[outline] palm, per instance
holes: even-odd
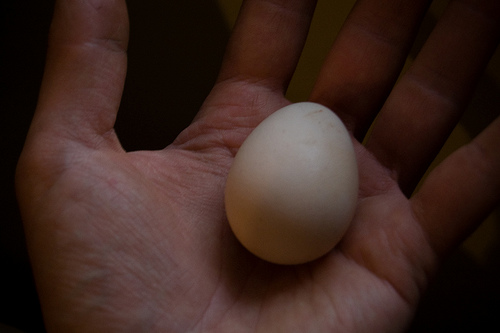
[[[62,210],[52,220],[51,230],[61,230],[66,244],[57,250],[63,255],[54,257],[51,266],[64,269],[46,273],[61,282],[51,297],[61,296],[57,309],[94,308],[97,302],[106,302],[95,309],[94,320],[115,327],[124,320],[137,321],[136,312],[145,315],[149,324],[171,328],[173,322],[182,333],[197,326],[220,331],[226,325],[240,323],[250,329],[261,328],[265,331],[274,331],[278,327],[288,331],[334,328],[344,325],[358,332],[362,328],[369,330],[379,325],[384,332],[395,323],[388,318],[397,315],[409,316],[416,301],[416,294],[400,294],[407,286],[400,283],[418,284],[411,272],[404,270],[415,263],[394,260],[400,249],[386,247],[387,238],[399,238],[397,230],[383,227],[382,223],[398,223],[391,220],[392,208],[385,212],[374,211],[381,205],[393,205],[395,199],[406,200],[403,195],[379,193],[360,206],[360,217],[353,223],[365,226],[362,232],[352,231],[344,243],[328,256],[316,262],[296,267],[275,267],[252,256],[237,243],[226,222],[223,201],[223,190],[226,174],[232,158],[231,150],[226,147],[214,147],[206,151],[191,151],[189,142],[196,141],[188,128],[176,143],[163,151],[126,153],[107,149],[93,150],[81,146],[73,151],[75,164],[64,165],[65,173],[53,175],[55,184],[45,195],[44,206]],[[363,320],[359,316],[363,306],[376,320]],[[102,313],[102,306],[114,307],[119,313]],[[65,296],[74,288],[80,292],[69,299]],[[349,327],[350,318],[362,327]],[[372,221],[363,221],[363,216],[369,216]],[[307,316],[300,315],[305,306]],[[378,200],[380,204],[372,204],[371,200]],[[392,229],[393,235],[385,234]],[[380,229],[368,232],[369,228]],[[358,304],[353,309],[349,304]]]
[[[314,262],[298,266],[276,266],[257,259],[240,246],[229,229],[224,213],[223,194],[225,178],[235,152],[248,133],[267,115],[287,103],[273,81],[264,86],[261,80],[235,80],[234,70],[241,69],[236,55],[229,53],[228,65],[223,68],[220,79],[196,120],[178,138],[172,145],[162,151],[124,153],[112,129],[114,107],[109,108],[107,117],[103,113],[87,128],[76,134],[60,126],[67,125],[66,119],[55,125],[51,110],[36,119],[20,165],[19,192],[27,227],[27,234],[48,327],[53,329],[92,331],[96,330],[165,331],[260,331],[265,332],[290,331],[399,331],[407,325],[429,276],[435,268],[437,258],[463,234],[459,229],[450,241],[430,232],[424,216],[432,223],[438,216],[421,214],[419,209],[438,197],[429,190],[416,199],[409,200],[399,189],[411,190],[412,184],[419,175],[419,168],[398,174],[374,140],[365,147],[356,143],[361,182],[358,209],[351,228],[339,246],[328,255]],[[40,109],[57,109],[55,101],[62,105],[66,102],[61,96],[49,97],[50,104],[42,98]],[[320,77],[312,98],[322,101],[326,79]],[[356,137],[363,128],[351,123],[345,109],[339,111]],[[116,104],[120,92],[107,91],[112,104]],[[456,160],[447,164],[447,170],[455,171]],[[78,110],[84,116],[93,113],[90,109]],[[427,186],[431,189],[444,186],[436,182]],[[37,128],[50,128],[42,134],[37,133]],[[88,135],[88,128],[99,135]],[[123,65],[117,73],[124,75]]]

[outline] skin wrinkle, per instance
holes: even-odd
[[[77,245],[73,241],[65,246],[68,247],[68,251],[62,251],[70,256],[70,260],[65,261],[74,265],[75,265],[85,259],[85,266],[92,267],[90,271],[95,273],[100,271],[100,274],[96,275],[90,276],[90,280],[87,279],[87,287],[84,287],[79,284],[74,288],[67,288],[71,291],[86,290],[86,292],[93,290],[88,288],[89,283],[93,285],[98,291],[104,285],[109,285],[109,280],[108,278],[114,276],[110,274],[111,271],[116,272],[115,268],[109,267],[105,267],[101,266],[99,270],[95,270],[96,267],[95,264],[100,262],[100,257],[90,257],[86,259],[87,255],[86,253],[84,257],[78,257],[74,261],[72,249]],[[103,249],[104,253],[108,253],[113,255],[116,259],[111,261],[113,263],[119,262],[122,263],[124,258],[127,258],[127,256],[122,256],[118,253],[112,254],[115,252]],[[78,212],[84,209],[85,211],[89,211],[88,208],[83,207],[80,203],[82,201],[77,198],[76,197],[75,206]],[[81,239],[76,235],[72,233],[71,237],[68,239],[79,240],[79,242],[85,241],[85,239]],[[72,206],[65,210],[70,214],[73,215],[75,211]],[[66,238],[65,235],[56,235],[56,241]],[[64,233],[72,230],[70,229],[59,230]],[[92,229],[97,230],[91,223],[87,227],[94,228]],[[107,297],[113,297],[115,293],[110,293]],[[127,269],[131,265],[126,265],[121,267]],[[91,232],[92,235],[96,234],[99,235],[99,232]],[[115,241],[121,242],[121,240],[115,237]],[[86,310],[88,312],[92,311],[92,307]],[[68,269],[67,272],[75,272],[71,269]],[[104,242],[100,242],[96,244],[107,244]],[[89,301],[95,302],[95,299],[89,299]],[[96,294],[99,295],[104,296],[101,292]],[[87,232],[83,233],[80,232],[81,235],[87,234]],[[61,212],[58,214],[65,214],[65,212]],[[106,242],[111,239],[106,238]],[[58,241],[59,247],[62,245]],[[130,274],[123,275],[129,277]],[[108,228],[105,224],[103,227]],[[90,250],[88,253],[93,254]],[[98,229],[102,229],[100,225]],[[131,284],[135,286],[135,283]],[[111,292],[113,290],[107,290]],[[101,315],[105,315],[104,313]],[[94,190],[91,191],[95,192]]]
[[[327,292],[322,283],[318,282],[312,270],[312,265],[308,264],[302,266],[302,270],[303,274],[297,274],[299,279],[303,282],[307,282],[309,284],[310,292],[311,299],[318,309],[321,309],[321,313],[326,313],[322,318],[317,312],[315,313],[319,318],[317,320],[323,322],[331,331],[334,327],[333,321],[331,319],[335,311],[331,311],[332,306],[330,298],[328,296],[324,297],[325,293]],[[326,298],[329,306],[325,306],[324,298]],[[319,288],[322,292],[317,291]],[[308,310],[312,312],[312,308]],[[295,270],[298,271],[298,269]]]
[[[92,44],[96,42],[100,46],[108,44],[108,41],[114,41],[115,46],[121,46],[116,50],[126,51],[128,43],[128,38],[122,38],[128,36],[129,28],[129,22],[126,8],[122,8],[123,12],[119,13],[127,19],[121,20],[103,20],[101,16],[106,16],[108,12],[116,9],[114,3],[118,2],[114,0],[109,1],[95,0],[85,0],[92,9],[90,14],[87,8],[80,7],[77,12],[67,4],[56,2],[56,12],[63,13],[55,17],[50,32],[49,45],[57,45],[72,44],[79,43],[84,44],[88,42]],[[63,29],[59,30],[55,28],[56,23],[62,24],[58,20],[70,21],[72,22],[77,21],[87,28],[78,31],[74,29]],[[66,24],[70,27],[74,27],[76,25]]]
[[[255,332],[263,332],[259,327],[259,326],[265,328],[266,324],[266,323],[263,318],[264,305],[269,301],[270,293],[271,291],[269,287],[264,290],[262,299],[257,316],[256,320],[255,321]]]
[[[425,237],[420,225],[409,225],[397,221],[405,221],[408,219],[395,217],[392,221],[385,222],[392,226],[384,225],[388,232],[378,232],[368,237],[373,242],[383,244],[378,246],[388,250],[389,256],[384,259],[380,257],[377,253],[367,252],[365,248],[360,248],[356,251],[352,252],[351,241],[348,234],[343,242],[339,244],[342,252],[348,258],[356,262],[361,268],[366,267],[371,273],[388,282],[409,305],[414,304],[416,299],[418,299],[419,292],[425,288],[427,281],[434,271],[434,268],[437,262],[433,261],[428,266],[422,266],[423,262],[420,258],[425,258],[432,254],[430,249],[422,248],[421,240]],[[373,197],[364,199],[359,204],[358,212],[362,212],[367,209],[366,205],[376,205],[377,197],[386,196],[391,194],[384,194]],[[380,271],[377,268],[380,260],[385,260],[393,263],[396,270]],[[407,275],[415,276],[416,283],[407,284],[399,282],[400,276]],[[409,239],[401,238],[400,235],[417,235]],[[416,257],[411,254],[415,253],[426,253]],[[375,216],[373,223],[378,223],[379,217]],[[362,220],[363,216],[355,216],[354,221],[358,218]],[[406,233],[402,232],[403,229],[412,231]],[[413,274],[402,274],[410,271]],[[416,228],[422,232],[415,232]],[[385,209],[393,209],[391,206]],[[365,233],[373,231],[366,230]]]
[[[205,322],[208,321],[207,317],[209,312],[213,307],[215,303],[215,298],[218,290],[221,288],[222,284],[221,279],[222,281],[223,268],[224,262],[222,259],[224,256],[224,248],[220,246],[219,257],[217,260],[219,262],[217,272],[218,272],[216,280],[215,286],[211,295],[209,298],[210,300],[206,306],[200,314],[199,318],[195,321],[193,325],[188,331],[192,332],[199,331],[195,328],[199,327],[201,330],[205,330]],[[223,227],[221,229],[220,235],[221,239],[225,239]],[[228,306],[226,313],[230,308]]]
[[[418,31],[416,23],[423,18],[430,2],[426,1],[403,2],[399,1],[381,1],[376,4],[369,1],[358,1],[351,12],[338,39],[324,65],[316,86],[311,95],[311,99],[327,106],[336,112],[346,124],[349,130],[354,133],[356,138],[361,141],[366,134],[373,120],[382,107],[386,98],[390,93],[404,65],[408,52],[412,45],[411,41]],[[398,6],[405,10],[396,10]],[[360,52],[366,48],[369,52]],[[382,14],[386,19],[379,19]],[[358,96],[366,96],[361,100]]]
[[[109,51],[113,53],[123,54],[126,58],[127,54],[127,47],[128,43],[120,39],[116,38],[109,38],[103,37],[105,38],[94,38],[83,43],[82,46],[84,47],[101,49],[105,51]],[[117,27],[117,31],[123,29],[122,27]]]
[[[228,151],[230,156],[234,157],[241,144],[254,127],[260,123],[263,114],[269,114],[289,103],[283,96],[283,101],[276,103],[270,103],[270,97],[277,92],[259,84],[255,86],[246,81],[237,81],[233,78],[219,82],[214,88],[213,92],[216,96],[219,90],[231,90],[234,97],[227,104],[221,104],[213,103],[211,98],[207,99],[204,105],[208,111],[213,110],[218,110],[220,114],[217,116],[205,116],[205,114],[199,114],[195,119],[190,129],[182,132],[174,141],[174,145],[179,148],[199,150],[207,146],[216,146]],[[240,105],[244,104],[246,109],[252,112],[242,113]],[[253,93],[249,95],[247,91],[244,94],[245,89],[250,89]],[[226,121],[227,118],[232,118],[231,122]],[[243,135],[236,135],[238,131]]]
[[[412,45],[408,36],[414,36],[418,30],[418,25],[414,25],[414,21],[418,22],[422,20],[430,5],[431,1],[416,0],[413,4],[407,1],[381,1],[377,7],[367,12],[362,16],[360,12],[355,20],[347,19],[347,23],[363,35],[368,36],[369,40],[374,41],[378,44],[381,43],[392,49],[397,53],[403,55],[407,54]],[[419,7],[418,11],[419,15],[412,16],[412,20],[402,19],[406,16],[400,14],[408,12],[407,7]],[[377,11],[383,11],[379,7],[389,7],[392,14],[392,20],[383,19]],[[402,44],[406,47],[401,48]],[[384,6],[382,3],[388,3]]]
[[[420,268],[422,272],[421,277],[421,281],[417,281],[416,285],[420,294],[423,295],[427,286],[429,282],[435,274],[438,268],[441,261],[431,245],[431,241],[428,234],[420,223],[414,224],[414,226],[418,227],[418,234],[422,239],[420,243],[424,246],[426,255],[430,258],[427,263],[423,260],[419,260],[419,265],[414,267]],[[418,217],[415,214],[416,212],[414,208],[413,201],[410,200],[408,205],[410,209],[410,214],[414,221],[418,221]],[[412,256],[408,255],[405,257],[409,258]],[[420,253],[425,252],[423,251],[417,251]],[[422,257],[426,257],[423,254]],[[415,242],[418,243],[418,240]]]
[[[64,183],[65,179],[73,177],[74,173],[80,170],[82,174],[81,179],[86,179],[85,174],[86,170],[84,166],[85,165],[93,161],[95,155],[100,153],[96,150],[90,150],[87,154],[79,155],[72,153],[77,150],[82,146],[79,142],[73,141],[68,145],[53,151],[54,147],[58,147],[59,140],[64,141],[62,138],[57,137],[55,141],[58,142],[48,146],[51,146],[50,152],[42,151],[37,151],[36,154],[44,161],[40,163],[43,163],[50,165],[50,174],[45,176],[46,180],[44,183],[46,192],[50,193],[58,190],[59,184]],[[64,161],[57,163],[53,157],[61,153],[65,157]],[[79,199],[85,194],[79,191],[71,194],[68,196],[76,195]],[[42,210],[46,207],[40,206],[40,210]],[[58,178],[54,179],[56,173]]]
[[[327,281],[321,284],[322,287],[323,285],[324,292],[327,296],[330,303],[331,312],[336,316],[332,320],[332,326],[333,324],[332,330],[332,332],[335,327],[335,329],[348,327],[349,325],[345,322],[343,318],[340,314],[342,309],[338,309],[338,303],[335,299],[336,295],[335,295],[328,291],[328,288],[324,287],[324,284],[329,282],[328,279]],[[339,254],[339,259],[336,260],[338,261],[343,260],[350,261],[343,253],[335,248],[332,251]]]
[[[236,293],[228,289],[229,288],[223,284],[228,282],[223,277],[227,269],[233,269],[232,267],[228,267],[222,263],[221,266],[221,273],[219,277],[217,286],[210,302],[210,306],[212,304],[218,308],[217,302],[220,301],[220,297],[226,298],[226,293],[234,294],[232,295],[233,301],[225,306],[223,311],[218,314],[218,319],[215,321],[203,318],[201,320],[209,322],[210,326],[203,325],[200,329],[205,332],[207,327],[209,332],[219,332],[218,327],[225,324],[225,318],[232,312],[241,307],[244,309],[247,302],[245,295],[245,291],[248,289],[253,289],[248,287],[250,284],[255,272],[255,264],[248,274],[244,275],[243,277],[245,281],[241,285]],[[204,311],[204,315],[209,315],[208,311]]]
[[[212,127],[218,127],[222,124],[230,124],[227,119],[228,117],[232,118],[237,117],[245,119],[250,119],[255,116],[252,111],[258,111],[267,107],[269,96],[279,92],[269,88],[264,84],[252,83],[241,78],[228,78],[217,83],[203,105],[207,109],[197,114],[193,123],[197,124],[198,122],[207,123],[212,123]],[[231,91],[231,98],[220,102],[216,97],[225,90]],[[214,117],[212,110],[221,110],[222,116]],[[240,128],[234,124],[228,128]],[[250,123],[243,126],[250,127]],[[248,112],[241,112],[242,109]]]
[[[339,318],[335,315],[336,313],[333,300],[332,297],[328,291],[328,290],[322,281],[318,281],[318,279],[313,272],[311,266],[309,266],[308,269],[313,286],[317,286],[314,288],[320,288],[321,292],[318,294],[322,295],[326,295],[327,302],[329,303],[328,306],[328,311],[324,311],[329,313],[326,317],[330,323],[329,329],[332,330],[335,328],[335,324],[336,322]],[[326,309],[326,307],[322,307],[322,309]]]
[[[292,74],[287,74],[285,79],[283,74],[290,71],[281,70],[276,72],[277,68],[285,66],[288,70],[296,67],[300,54],[293,45],[304,45],[307,33],[295,28],[296,34],[291,34],[289,27],[305,26],[311,19],[315,1],[311,3],[300,4],[300,8],[290,5],[291,2],[261,1],[243,2],[242,10],[260,15],[258,20],[248,20],[248,14],[239,16],[232,37],[229,42],[229,47],[219,76],[220,80],[237,76],[262,80],[269,82],[268,86],[284,92]],[[264,66],[248,68],[247,64],[260,61],[263,52],[267,55]],[[277,35],[278,31],[281,38],[273,43],[271,49],[266,36]],[[298,21],[289,16],[303,16],[305,18]],[[247,31],[240,31],[239,26],[247,26]],[[288,53],[283,50],[282,45],[287,45]],[[293,22],[293,24],[282,24],[287,22]],[[275,20],[277,16],[281,16],[279,20]]]
[[[100,59],[107,59],[108,52],[115,55],[121,56],[125,59],[128,57],[127,53],[128,41],[124,41],[116,37],[87,37],[85,36],[80,39],[71,39],[64,37],[54,38],[50,38],[49,49],[49,54],[55,52],[60,52],[63,50],[76,50],[73,54],[78,54],[78,51],[82,51],[89,54],[95,53],[101,55]],[[116,30],[125,29],[122,27],[117,27]]]
[[[360,186],[358,194],[358,206],[365,200],[377,195],[381,195],[394,190],[395,186],[396,186],[393,181],[397,179],[397,175],[393,169],[377,165],[379,164],[378,160],[369,151],[364,149],[363,145],[357,141],[353,141],[358,165],[358,170],[360,182]],[[378,177],[374,178],[378,181],[373,181],[368,175],[376,173]]]
[[[103,5],[103,0],[86,0],[86,2],[90,5],[97,11],[99,11],[102,7],[103,9],[104,3]]]
[[[428,104],[434,105],[434,108],[444,115],[452,114],[453,110],[462,110],[464,102],[468,100],[472,92],[466,94],[458,92],[464,89],[457,89],[457,85],[453,77],[449,76],[446,72],[442,71],[438,68],[433,67],[432,64],[421,64],[418,71],[418,74],[410,70],[405,77],[409,84],[415,87],[422,92],[421,95],[428,96],[430,100],[438,100],[442,102],[437,103],[433,102]],[[460,116],[460,113],[455,111],[455,119],[458,120]]]
[[[408,307],[412,307],[414,303],[413,298],[408,296],[406,292],[402,292],[401,288],[398,288],[392,279],[387,276],[378,274],[370,269],[370,265],[371,259],[366,259],[363,254],[360,258],[355,258],[350,256],[346,256],[347,259],[353,261],[358,265],[358,269],[365,270],[374,276],[381,280],[386,282],[388,286],[390,286],[393,291],[398,294]]]
[[[116,95],[122,95],[112,88],[105,88],[104,93],[101,86],[94,84],[100,80],[97,79],[87,83],[85,88],[87,92],[82,89],[82,93],[87,94],[87,101],[89,95],[93,99],[100,100],[103,105],[93,112],[86,114],[79,113],[73,114],[69,112],[65,113],[64,119],[69,124],[75,122],[92,122],[97,125],[90,128],[83,127],[76,130],[71,130],[71,126],[59,126],[60,130],[56,133],[61,136],[66,135],[72,141],[79,143],[85,143],[89,147],[98,148],[103,139],[102,138],[103,134],[113,130],[110,124],[114,123],[116,117],[114,112],[98,112],[103,109],[114,111],[115,107],[112,101]],[[108,67],[109,71],[103,71],[98,74],[98,78],[109,79],[111,75],[115,70],[116,65],[112,64],[111,68]],[[70,108],[69,104],[76,102],[73,100],[66,101],[59,106],[59,108],[68,109]],[[42,91],[41,100],[41,107],[45,107],[45,95]],[[52,122],[45,126],[56,126]],[[120,81],[119,77],[113,78],[113,80]],[[82,100],[82,105],[86,102]],[[50,94],[49,91],[46,95]],[[61,145],[62,143],[57,144]]]
[[[372,135],[382,139],[378,143],[372,144],[368,141],[367,148],[373,150],[386,166],[397,169],[400,186],[408,196],[413,190],[417,183],[459,119],[474,90],[473,88],[500,38],[498,21],[493,27],[476,13],[470,14],[470,10],[459,1],[452,1],[412,66],[395,89],[393,95],[399,98],[389,97],[390,106],[384,110],[377,121],[387,125]],[[409,95],[419,97],[411,90],[412,86],[424,93],[425,104],[414,108],[414,113],[422,114],[421,118],[413,117],[415,121],[408,125],[398,122],[391,123],[391,118],[396,119],[394,115],[398,112],[402,120],[413,116],[406,111],[407,117],[400,112],[405,112],[404,107],[409,102],[403,97]],[[408,148],[401,150],[402,144],[395,142],[384,133],[398,133]],[[430,126],[440,129],[433,135],[424,136],[420,133],[427,133]],[[483,11],[487,11],[485,3],[473,3],[481,7]],[[422,136],[423,142],[418,143],[412,138]],[[480,37],[492,42],[479,44]],[[498,15],[498,10],[492,10],[490,15]],[[451,56],[449,50],[455,50],[455,54]],[[454,56],[463,53],[462,57]],[[450,59],[446,63],[441,60]],[[428,120],[423,116],[428,114]]]
[[[412,204],[411,206],[413,214],[416,218],[416,221],[419,221],[422,226],[422,221],[425,221],[426,215],[425,209],[422,209],[422,207],[419,200],[412,200]],[[433,253],[440,253],[439,248],[440,247],[435,246],[434,241],[433,243],[430,239],[428,242],[429,246],[433,249]]]
[[[388,36],[386,33],[373,30],[371,26],[368,27],[360,22],[351,23],[350,24],[354,31],[363,35],[367,36],[369,40],[373,41],[377,44],[384,44],[384,45],[394,49],[399,50],[399,45],[405,41],[404,36]],[[388,30],[395,31],[390,29]]]
[[[404,265],[403,271],[410,273],[408,275],[413,276],[415,281],[411,283],[411,286],[399,287],[397,286],[405,284],[390,281],[398,277],[403,274],[396,273],[399,276],[393,277],[388,275],[386,276],[380,276],[392,285],[394,289],[407,304],[409,307],[416,302],[416,301],[425,289],[428,280],[431,275],[430,272],[426,272],[422,266],[421,260],[417,260],[411,251],[405,250],[405,246],[408,242],[404,240],[400,241],[404,244],[397,247],[391,246],[395,256],[405,258],[404,262],[414,263],[413,265],[409,264]],[[392,245],[394,237],[390,237],[386,241]]]
[[[284,95],[286,88],[276,83],[276,79],[272,78],[247,77],[237,73],[235,75],[223,78],[222,80],[218,81],[214,89],[224,89],[242,92],[246,90],[245,97],[243,100],[238,100],[234,102],[233,106],[243,107],[250,109],[257,109],[257,106],[265,106],[265,103],[259,101],[261,96],[272,96],[276,94],[280,94]],[[209,100],[204,102],[207,106],[212,107]],[[249,95],[248,91],[252,91],[253,93]],[[233,103],[225,103],[229,106]],[[199,115],[197,115],[195,119],[197,119]],[[247,103],[249,98],[250,103]]]
[[[349,281],[342,290],[333,290],[328,294],[333,310],[337,315],[332,323],[336,332],[354,331],[359,332],[372,332],[377,331],[375,327],[366,328],[366,323],[370,323],[370,316],[375,312],[381,312],[379,308],[369,310],[366,309],[359,313],[357,301],[349,296],[339,300],[339,296],[344,296],[344,293],[350,294],[350,289],[356,288],[355,277],[360,275],[369,280],[377,283],[368,290],[364,290],[362,298],[372,303],[376,300],[372,297],[378,294],[377,290],[384,289],[389,289],[397,295],[397,292],[392,284],[387,281],[381,280],[372,272],[344,254],[342,249],[338,250],[334,250],[340,255],[335,258],[337,266],[343,265],[345,267],[349,266],[349,272],[344,272],[343,278]],[[358,318],[356,322],[351,323],[344,318]],[[368,278],[365,274],[368,273]],[[332,272],[334,275],[336,272]],[[412,307],[410,303],[409,307]]]
[[[452,169],[452,173],[456,173],[458,168],[468,171],[471,175],[464,182],[464,184],[457,183],[448,185],[445,189],[440,191],[440,195],[443,195],[453,198],[455,193],[465,186],[465,190],[469,191],[468,187],[478,183],[482,184],[481,194],[486,200],[483,204],[485,207],[485,211],[491,211],[498,203],[498,199],[500,191],[500,181],[498,181],[498,170],[491,159],[484,159],[480,156],[485,152],[480,148],[481,135],[470,143],[464,146],[451,155],[448,159],[449,163],[452,163],[456,169]],[[450,235],[450,233],[440,225],[430,225],[426,222],[433,219],[468,220],[476,220],[480,221],[487,216],[475,216],[474,212],[468,212],[465,217],[462,210],[454,211],[448,214],[448,216],[442,216],[434,210],[426,210],[425,206],[430,198],[428,191],[424,194],[421,194],[422,191],[417,192],[412,200],[412,205],[418,222],[426,228],[428,233],[439,234],[440,237],[429,242],[430,246],[439,257],[444,258],[448,255],[447,247],[450,246],[450,238],[458,238],[451,244],[456,247],[469,234],[475,229],[476,225],[471,223],[455,227],[454,233]],[[443,166],[438,166],[429,177],[437,178],[441,181],[451,176],[443,171]],[[490,195],[485,195],[484,188],[493,190]],[[476,198],[467,199],[466,205],[472,204]],[[492,183],[496,178],[498,186],[492,186]],[[444,204],[449,205],[452,199],[448,199]],[[489,162],[480,162],[490,160]],[[431,189],[435,190],[435,186]]]
[[[435,110],[440,110],[439,113],[435,113],[435,115],[442,115],[440,124],[444,122],[445,115],[452,113],[452,110],[458,110],[462,108],[460,103],[462,99],[467,99],[467,97],[455,95],[451,95],[442,89],[436,88],[448,85],[444,83],[454,84],[452,79],[444,74],[439,72],[428,66],[424,67],[418,71],[425,71],[427,75],[416,75],[410,71],[404,78],[408,80],[408,84],[420,92],[418,95],[419,104],[423,105],[426,104],[433,105]],[[428,81],[437,82],[431,86]],[[454,118],[458,119],[459,115]],[[456,89],[448,89],[452,91]],[[430,76],[433,79],[429,80]],[[453,125],[448,126],[452,127]]]
[[[406,78],[408,83],[413,83],[412,95],[416,95],[415,90],[420,90],[417,107],[407,108],[406,113],[418,112],[418,110],[424,107],[428,110],[432,109],[428,105],[437,111],[428,115],[433,119],[432,123],[436,124],[440,124],[443,129],[441,133],[433,134],[428,134],[428,136],[440,136],[434,139],[443,141],[451,132],[458,121],[458,115],[455,116],[455,120],[451,122],[448,116],[452,111],[454,107],[458,107],[454,100],[447,95],[434,90],[423,83],[417,78],[407,73]],[[424,173],[438,152],[438,149],[432,155],[422,156],[420,158],[419,172],[410,179],[403,171],[408,169],[408,166],[404,159],[396,159],[392,158],[398,153],[394,151],[387,145],[384,151],[377,151],[376,158],[379,162],[383,164],[392,177],[399,185],[402,191],[409,197],[416,187],[420,175]],[[407,131],[403,128],[391,130],[400,132],[400,138],[404,138],[408,145],[416,148],[411,150],[412,151],[422,146],[420,142],[410,139],[416,133],[427,133],[430,120],[426,122],[414,122],[407,124],[413,130]],[[366,144],[369,149],[371,143],[369,138]],[[413,168],[417,170],[417,165],[413,164]],[[443,113],[443,109],[448,110]],[[414,162],[413,158],[410,162]]]

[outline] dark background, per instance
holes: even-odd
[[[128,0],[131,25],[129,56],[129,69],[122,103],[117,122],[116,129],[125,148],[129,150],[163,148],[189,123],[213,85],[230,31],[216,5],[215,0],[188,0],[178,1]],[[15,197],[14,186],[15,166],[36,105],[38,91],[42,77],[48,31],[52,14],[53,1],[34,0],[16,1],[1,1],[0,8],[1,29],[0,52],[0,124],[1,128],[0,183],[1,206],[0,229],[0,333],[11,332],[5,325],[27,332],[44,332],[42,319],[25,246],[22,225]],[[499,250],[498,245],[480,264],[465,251],[459,250],[448,261],[424,298],[411,332],[475,332],[498,331],[500,310],[500,289]],[[487,80],[482,83],[482,89],[498,94],[499,88]],[[499,106],[498,96],[492,103]]]

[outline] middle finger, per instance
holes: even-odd
[[[324,64],[310,98],[313,101],[329,107],[337,113],[357,139],[361,140],[374,117],[380,109],[398,77],[418,29],[419,25],[425,14],[429,5],[430,0],[415,0],[411,1],[391,0],[358,0],[346,21]]]

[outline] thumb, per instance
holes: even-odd
[[[46,66],[37,108],[30,132],[30,137],[40,134],[57,135],[60,142],[70,139],[93,145],[90,141],[101,136],[113,129],[122,93],[126,71],[126,50],[128,42],[128,18],[125,0],[57,0],[49,40],[49,47]]]

